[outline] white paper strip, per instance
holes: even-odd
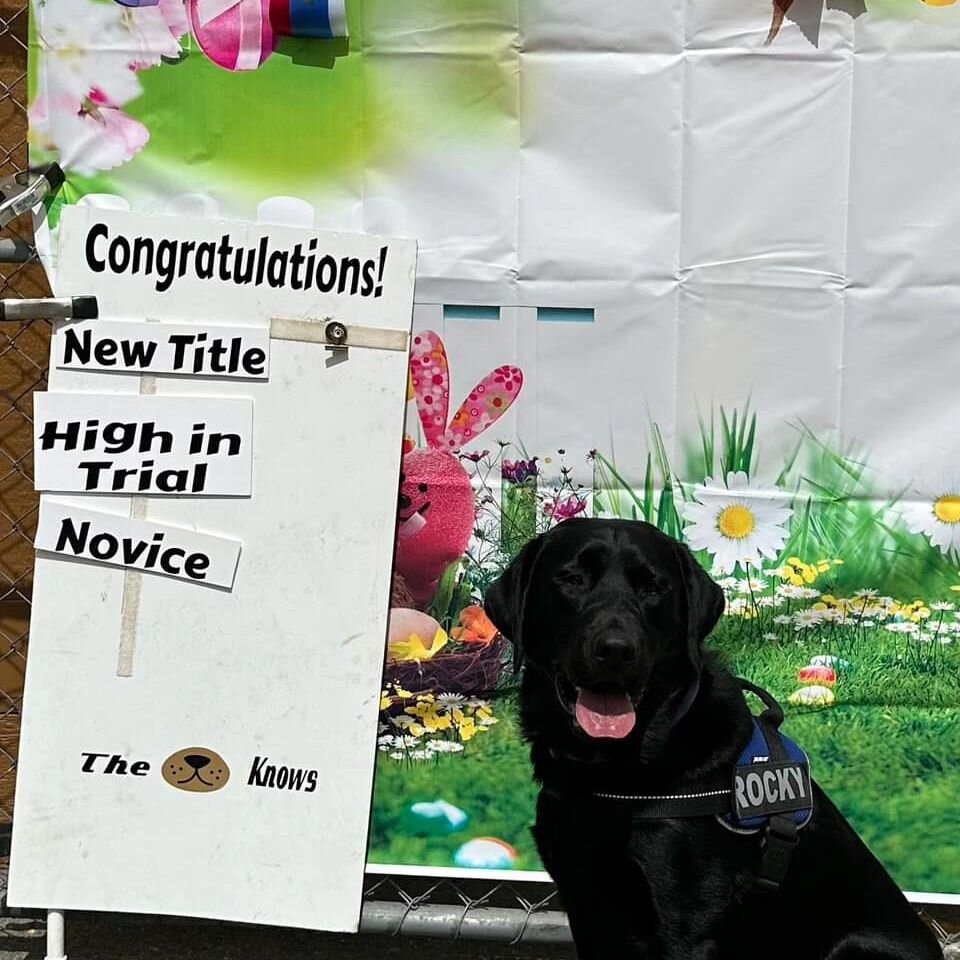
[[[239,541],[97,511],[76,508],[44,498],[35,543],[35,549],[64,556],[164,575],[192,583],[232,588],[242,545]]]
[[[35,393],[34,431],[35,489],[43,491],[153,495],[226,496],[249,496],[252,491],[252,401],[248,399],[49,393]]]
[[[270,339],[267,327],[241,327],[91,320],[60,324],[54,333],[53,358],[56,367],[109,372],[142,373],[268,380]]]

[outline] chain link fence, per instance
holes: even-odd
[[[45,387],[50,331],[47,321],[0,321],[0,822],[8,833],[13,814],[15,775],[33,577],[33,543],[39,502],[32,485],[32,392]],[[28,9],[23,0],[0,0],[0,177],[11,176],[27,168],[27,51]],[[0,298],[48,297],[50,288],[34,251],[26,263],[0,263]],[[0,233],[0,237],[13,238],[33,244],[30,217],[22,217]]]

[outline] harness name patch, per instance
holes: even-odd
[[[736,767],[734,771],[732,795],[736,819],[742,820],[759,816],[803,810],[812,807],[812,792],[809,766],[805,762],[789,761],[765,762]]]

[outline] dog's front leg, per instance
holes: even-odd
[[[556,828],[550,829],[539,823],[533,831],[542,860],[555,883],[562,903],[567,913],[579,960],[661,960],[661,953],[654,943],[650,900],[643,877],[625,856],[608,853],[601,846],[572,831],[564,831],[561,843],[556,843]]]

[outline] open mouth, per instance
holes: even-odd
[[[425,514],[431,505],[430,501],[426,501],[422,506],[405,517],[400,515],[398,526],[398,535],[402,538],[406,538],[411,537],[420,532],[426,525]]]
[[[625,739],[636,727],[636,703],[639,697],[633,697],[625,690],[610,684],[594,687],[580,686],[557,676],[557,693],[562,705],[575,719],[577,726],[589,737],[600,739]]]

